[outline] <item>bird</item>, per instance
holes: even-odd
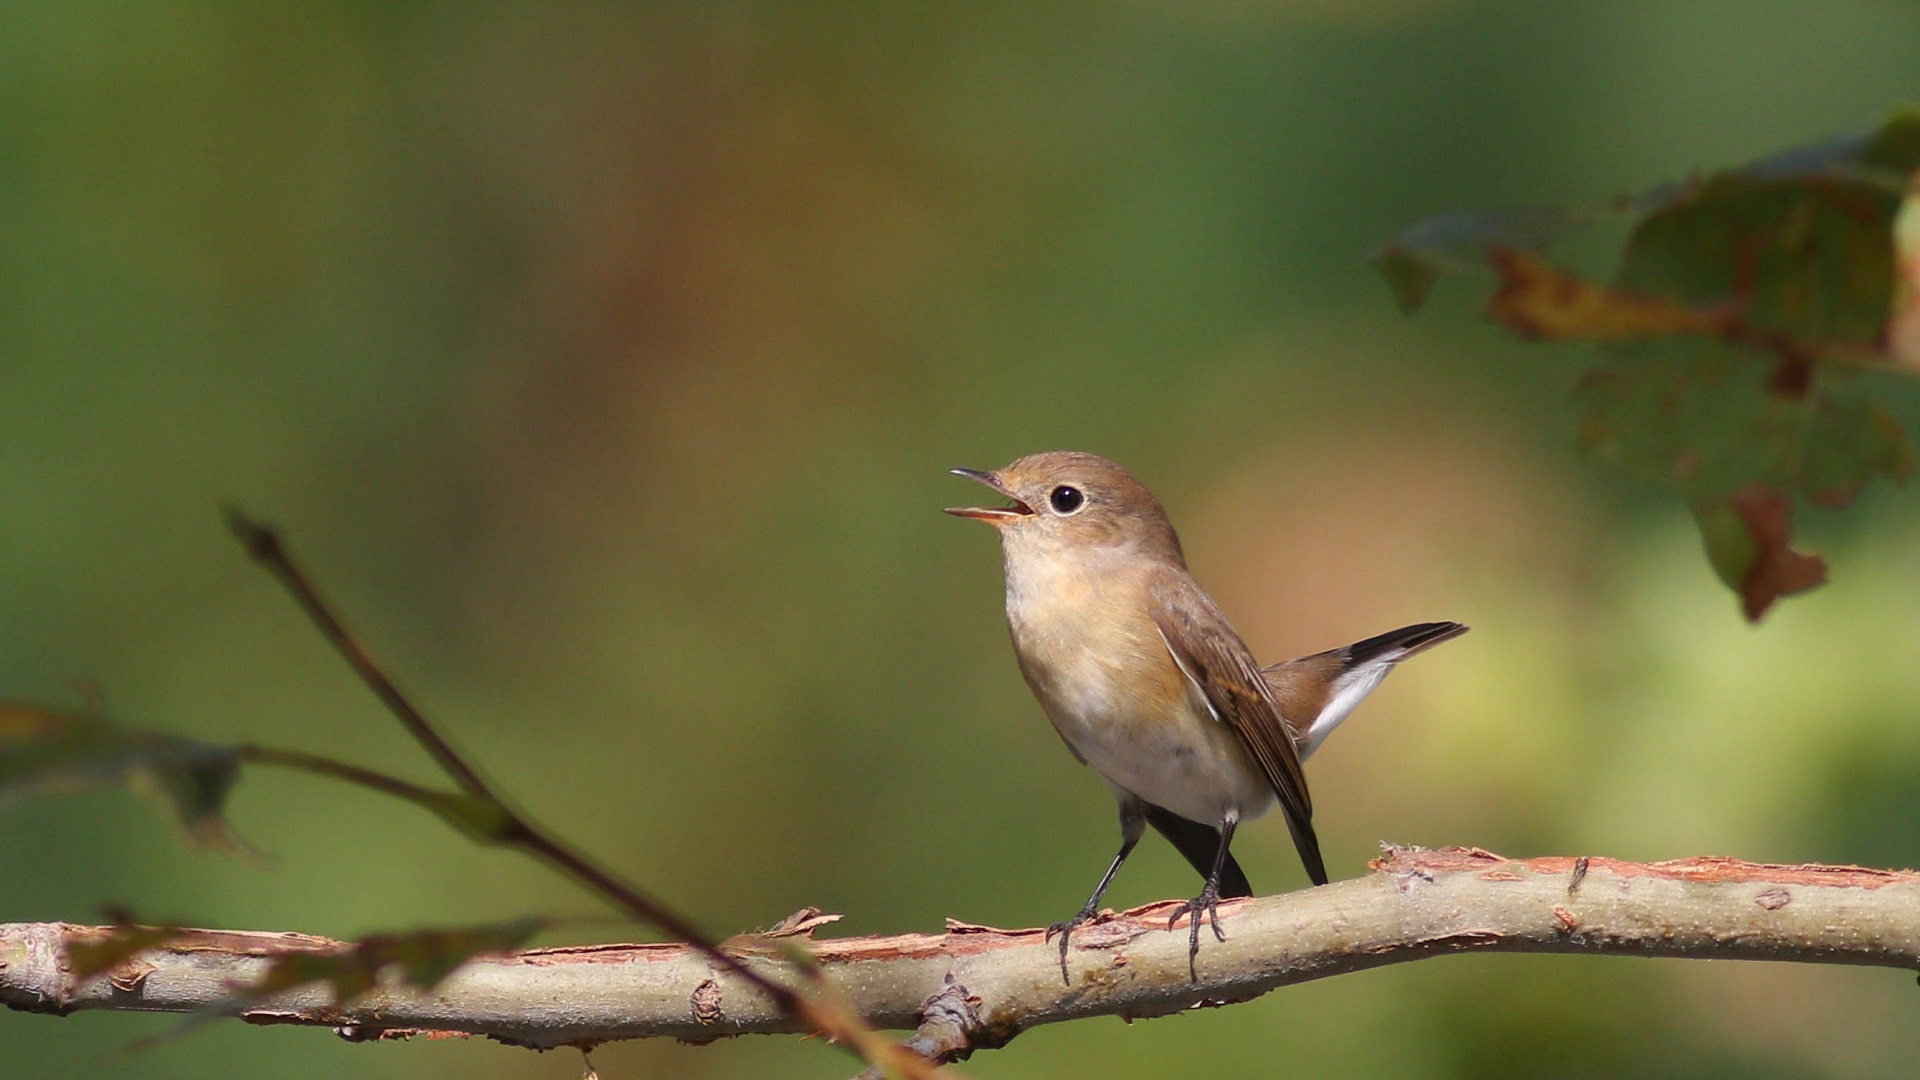
[[[1090,452],[1048,451],[1021,458],[998,470],[952,469],[953,474],[982,483],[1009,501],[1002,506],[946,508],[947,513],[993,524],[1003,544],[1006,614],[1018,665],[1046,715],[1073,755],[1105,778],[1118,802],[1121,846],[1085,904],[1074,917],[1049,926],[1045,940],[1058,939],[1063,979],[1072,931],[1096,919],[1100,900],[1150,824],[1173,845],[1204,879],[1202,891],[1173,911],[1167,929],[1188,918],[1190,976],[1196,979],[1201,920],[1223,941],[1218,902],[1254,893],[1230,848],[1237,826],[1279,804],[1307,874],[1317,886],[1329,880],[1316,834],[1302,763],[1398,663],[1468,631],[1452,621],[1415,623],[1353,644],[1261,668],[1215,602],[1191,575],[1170,518],[1154,495],[1120,465]]]

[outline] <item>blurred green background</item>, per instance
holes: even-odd
[[[1106,787],[1064,753],[1015,672],[1000,615],[999,555],[988,531],[937,512],[979,493],[944,472],[1054,447],[1106,452],[1154,486],[1181,526],[1192,564],[1262,658],[1299,655],[1420,619],[1460,618],[1476,631],[1398,673],[1311,765],[1320,832],[1336,877],[1361,874],[1380,840],[1536,853],[1920,863],[1920,522],[1911,493],[1876,488],[1846,516],[1807,522],[1835,581],[1749,629],[1707,567],[1683,508],[1576,459],[1569,391],[1587,351],[1514,345],[1476,315],[1480,286],[1451,281],[1418,320],[1403,320],[1360,256],[1404,224],[1445,209],[1597,198],[1870,124],[1920,87],[1920,8],[1907,4],[1207,0],[1194,4],[5,4],[0,32],[0,694],[68,703],[90,678],[125,723],[324,750],[429,780],[431,768],[218,524],[223,499],[273,520],[404,681],[532,811],[723,933],[767,924],[807,903],[846,913],[846,933],[938,929],[943,918],[1032,926],[1070,914],[1110,855],[1115,833]],[[1265,1075],[1316,1077],[1909,1077],[1920,1041],[1910,974],[1805,967],[1474,955],[1322,981],[1233,1008],[1131,1025],[1099,1020],[1039,1030],[967,1066],[978,1077]],[[0,920],[93,919],[107,901],[201,924],[337,934],[598,908],[536,866],[468,847],[410,808],[300,777],[256,773],[241,785],[233,817],[266,863],[189,850],[155,808],[114,792],[16,806],[0,818]],[[157,1017],[0,1015],[9,1076],[576,1077],[580,1058],[466,1042],[350,1047],[321,1032],[218,1025],[136,1057],[114,1049],[169,1022]],[[629,1043],[595,1055],[605,1077],[844,1077],[851,1060],[814,1042],[753,1038],[703,1048]],[[1191,872],[1155,839],[1108,897],[1121,906],[1193,891]],[[1262,892],[1304,884],[1285,830],[1263,821],[1235,846]]]

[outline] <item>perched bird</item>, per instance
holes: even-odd
[[[1188,572],[1176,533],[1156,498],[1119,465],[1083,452],[1046,452],[1025,457],[999,470],[952,469],[1012,500],[1009,506],[949,508],[947,512],[996,526],[1003,542],[1007,616],[1019,666],[1043,709],[1073,754],[1107,779],[1119,803],[1122,845],[1085,905],[1073,918],[1049,927],[1048,938],[1059,935],[1063,977],[1071,931],[1094,918],[1101,897],[1149,824],[1167,838],[1206,880],[1202,892],[1175,912],[1167,927],[1189,918],[1191,975],[1203,916],[1221,941],[1217,902],[1253,893],[1230,848],[1235,828],[1279,803],[1307,872],[1316,885],[1328,883],[1301,763],[1399,661],[1467,631],[1454,621],[1412,625],[1347,646],[1261,669],[1219,609]]]

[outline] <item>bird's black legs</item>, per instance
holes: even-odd
[[[1073,930],[1093,919],[1098,909],[1098,903],[1119,870],[1139,841],[1144,831],[1145,819],[1141,805],[1137,800],[1122,799],[1120,805],[1120,821],[1123,839],[1119,850],[1090,897],[1077,915],[1068,920],[1052,924],[1047,931],[1045,940],[1050,940],[1057,934],[1060,939],[1060,962],[1064,982],[1070,983],[1066,959],[1070,935]]]
[[[1123,794],[1119,803],[1122,844],[1085,905],[1072,919],[1050,925],[1045,940],[1060,937],[1060,962],[1063,981],[1072,982],[1066,965],[1071,932],[1094,919],[1102,896],[1139,841],[1149,821],[1169,837],[1197,868],[1207,866],[1202,893],[1178,907],[1167,923],[1170,931],[1182,916],[1189,916],[1189,976],[1198,981],[1196,964],[1200,926],[1204,917],[1218,940],[1225,941],[1225,933],[1219,928],[1217,908],[1221,899],[1253,895],[1229,848],[1239,820],[1236,812],[1224,818],[1218,829],[1192,822]],[[1217,834],[1217,842],[1208,865],[1198,847],[1205,834]]]
[[[1218,925],[1217,912],[1220,895],[1222,870],[1229,857],[1229,847],[1237,825],[1237,814],[1229,813],[1220,826],[1220,843],[1210,872],[1200,895],[1188,901],[1174,912],[1167,925],[1170,931],[1184,914],[1190,921],[1189,963],[1191,979],[1197,981],[1196,962],[1201,918],[1205,915],[1217,940],[1224,941],[1225,935]]]

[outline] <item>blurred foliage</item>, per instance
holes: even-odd
[[[232,844],[222,811],[239,773],[239,755],[232,749],[177,736],[121,728],[95,714],[0,700],[0,807],[30,793],[69,791],[94,786],[132,785],[156,790],[171,807],[181,824],[198,841]]]
[[[272,517],[410,691],[534,814],[720,932],[765,925],[805,904],[847,913],[847,933],[939,928],[942,919],[1038,926],[1071,913],[1113,842],[1105,786],[1058,747],[1008,655],[992,541],[944,517],[956,465],[991,465],[1040,448],[1088,448],[1127,464],[1168,504],[1196,572],[1263,660],[1303,654],[1421,619],[1461,619],[1476,631],[1397,673],[1311,763],[1318,826],[1335,875],[1359,874],[1377,841],[1478,844],[1508,853],[1895,859],[1920,848],[1920,827],[1898,802],[1920,771],[1920,534],[1908,495],[1873,484],[1848,512],[1798,523],[1837,571],[1756,633],[1727,615],[1685,512],[1567,451],[1581,408],[1568,370],[1468,317],[1444,279],[1420,321],[1397,320],[1360,255],[1399,225],[1446,210],[1622,191],[1867,125],[1920,84],[1920,10],[1864,0],[1823,5],[1260,0],[1192,5],[384,4],[380,3],[0,6],[0,687],[10,699],[65,700],[76,677],[104,685],[116,714],[199,741],[303,747],[430,783],[429,766],[279,593],[224,538],[215,508],[231,499]],[[967,1066],[975,1077],[1160,1076],[1210,1069],[1320,1077],[1562,1076],[1597,1056],[1610,1076],[1906,1077],[1919,1048],[1907,976],[1850,970],[1474,956],[1367,973],[1172,1019],[1043,1028]],[[111,791],[17,805],[1,819],[0,920],[75,919],[117,901],[228,926],[355,936],[381,926],[482,924],[594,908],[537,866],[457,842],[430,816],[317,778],[243,775],[227,811],[269,865],[198,853]],[[134,1057],[114,1052],[167,1018],[0,1016],[9,1070],[33,1076],[578,1077],[579,1058],[470,1043],[346,1045],[324,1033],[217,1024]],[[845,1076],[845,1056],[787,1039],[602,1047],[601,1076]],[[1159,843],[1142,845],[1111,901],[1190,895],[1190,869]],[[1244,827],[1235,848],[1261,892],[1302,884],[1283,828]],[[1613,216],[1554,249],[1583,278],[1618,250]],[[1911,432],[1920,413],[1912,381],[1865,372],[1872,399]]]
[[[234,1010],[250,1007],[281,993],[312,983],[325,984],[335,1004],[345,1004],[384,984],[397,983],[429,991],[475,954],[507,952],[521,947],[550,921],[524,917],[501,923],[453,928],[439,927],[370,935],[336,948],[316,948],[309,939],[288,940],[252,985],[236,985],[225,1002],[189,1019],[188,1025],[228,1016]],[[195,932],[177,926],[143,925],[122,914],[103,934],[69,937],[65,947],[66,966],[76,980],[84,980],[126,964],[146,950],[190,936]],[[144,974],[136,968],[129,976],[135,985]]]
[[[524,916],[507,922],[461,927],[443,927],[364,936],[341,950],[308,952],[292,951],[275,956],[256,984],[235,989],[234,998],[240,1004],[260,1002],[282,992],[311,983],[325,983],[336,1002],[346,1003],[382,984],[383,976],[390,972],[403,984],[428,991],[475,954],[508,952],[522,946],[546,925],[547,920]]]
[[[1825,582],[1825,561],[1790,549],[1795,498],[1829,509],[1849,505],[1876,475],[1904,482],[1914,470],[1914,448],[1895,416],[1876,404],[1838,395],[1861,367],[1920,373],[1920,341],[1902,328],[1920,320],[1920,247],[1896,224],[1920,216],[1912,192],[1920,181],[1920,109],[1906,108],[1869,133],[1775,154],[1752,165],[1594,206],[1525,212],[1455,213],[1416,225],[1377,253],[1374,260],[1408,312],[1420,306],[1440,272],[1486,260],[1501,280],[1488,312],[1523,338],[1601,342],[1602,363],[1581,380],[1581,441],[1593,453],[1674,490],[1691,505],[1713,567],[1755,622],[1778,600]],[[1602,286],[1552,267],[1531,253],[1579,223],[1629,211],[1643,216],[1626,241],[1615,283]]]

